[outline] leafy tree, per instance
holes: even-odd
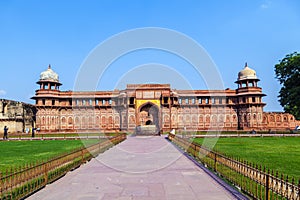
[[[282,86],[279,93],[279,101],[281,105],[284,109],[284,111],[292,114],[297,118],[295,119],[300,119],[300,54],[296,52],[294,52],[294,53],[286,55],[286,57],[280,61],[280,63],[275,65],[275,71],[276,77],[279,81]]]

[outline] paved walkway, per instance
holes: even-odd
[[[235,197],[200,168],[184,155],[163,137],[154,136],[134,137],[129,136],[127,140],[114,147],[77,169],[69,173],[64,177],[46,187],[28,198],[32,200],[37,199],[49,200],[58,199],[97,200],[116,199],[125,200],[129,199],[148,200],[192,200],[199,199],[210,200],[208,199],[217,200],[236,199]]]

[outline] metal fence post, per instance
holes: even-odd
[[[197,150],[197,146],[198,145],[194,144],[194,148],[195,146],[194,151],[194,156],[196,159],[198,154]]]
[[[84,153],[82,148],[81,153],[81,163],[84,163]]]
[[[265,187],[265,198],[266,200],[270,200],[270,195],[269,180],[269,173],[266,172],[265,177],[266,175],[266,179],[265,182],[266,180]]]
[[[45,180],[44,185],[47,185],[48,181],[48,175],[47,162],[44,162],[44,178]]]
[[[283,197],[286,197],[288,200],[289,196],[289,185],[288,187],[289,178],[287,174],[286,180],[285,183],[286,181],[285,187],[285,191],[286,195]]]
[[[217,172],[217,153],[213,152],[214,156],[214,171]]]

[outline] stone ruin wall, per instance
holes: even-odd
[[[9,128],[9,133],[21,133],[26,131],[26,129],[30,130],[35,124],[35,106],[21,102],[10,100],[4,99],[0,99],[0,133],[3,134],[4,130],[3,130],[5,125]]]

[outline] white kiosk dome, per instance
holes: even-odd
[[[54,72],[51,68],[51,65],[49,65],[47,70],[41,73],[40,76],[40,81],[48,81],[59,82],[59,78],[58,74]]]
[[[248,66],[246,62],[244,69],[239,72],[238,75],[238,81],[242,80],[251,79],[258,79],[256,75],[256,71],[254,70],[249,67]]]

